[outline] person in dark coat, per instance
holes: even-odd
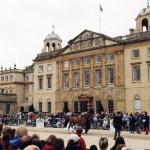
[[[147,136],[149,132],[149,115],[148,117],[147,112],[145,112],[143,118],[144,126],[146,133]]]
[[[89,130],[91,125],[90,120],[91,119],[87,119],[86,122],[85,129],[85,133],[86,135]]]
[[[116,140],[116,138],[120,136],[122,123],[122,117],[121,112],[117,112],[117,113],[113,120],[113,125],[115,129],[114,140]]]
[[[131,112],[129,119],[129,121],[130,133],[134,133],[135,129],[135,125],[136,121],[132,113]]]

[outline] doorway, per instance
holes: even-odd
[[[88,110],[88,102],[86,101],[81,101],[80,104],[80,111],[83,112],[87,112]]]

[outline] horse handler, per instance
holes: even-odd
[[[89,130],[91,126],[91,124],[89,118],[86,120],[85,129],[85,133],[86,135]]]

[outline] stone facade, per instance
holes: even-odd
[[[38,54],[34,60],[34,65],[28,67],[24,70],[19,70],[14,67],[14,69],[6,70],[1,69],[0,76],[0,89],[4,94],[15,93],[17,96],[17,107],[16,111],[19,111],[20,107],[23,106],[27,112],[29,106],[33,104],[35,108],[35,111],[52,112],[73,111],[79,112],[88,111],[104,111],[110,112],[114,111],[137,112],[146,111],[150,112],[150,36],[150,7],[148,7],[143,9],[138,15],[136,19],[136,29],[130,29],[129,35],[112,38],[106,35],[87,30],[85,30],[74,38],[70,40],[66,46],[62,48],[62,40],[59,35],[54,33],[54,31],[46,36],[44,40],[44,46],[40,54]]]

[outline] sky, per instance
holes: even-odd
[[[9,69],[9,67],[13,68],[15,63],[18,69],[23,69],[27,66],[33,64],[33,59],[41,52],[44,45],[43,41],[48,34],[52,32],[52,25],[56,26],[54,32],[60,35],[63,41],[62,46],[66,46],[68,41],[76,36],[86,29],[96,32],[102,32],[100,33],[113,37],[127,35],[130,28],[135,28],[136,23],[135,19],[139,13],[143,8],[147,7],[147,0],[0,0],[0,66]],[[103,10],[101,13],[99,5],[101,5]]]

